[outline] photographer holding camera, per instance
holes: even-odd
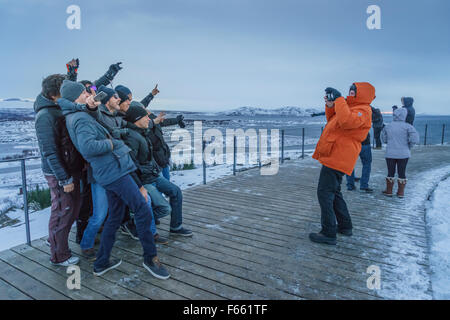
[[[321,218],[322,230],[318,233],[310,233],[309,237],[311,241],[325,244],[336,245],[336,232],[349,236],[352,236],[352,221],[341,192],[342,179],[344,174],[351,175],[361,149],[361,145],[370,130],[372,113],[370,104],[375,98],[375,88],[367,82],[353,83],[350,88],[348,98],[344,99],[339,91],[333,88],[326,88],[325,97],[327,124],[317,144],[313,157],[323,165],[320,174],[317,191],[318,198],[321,209]]]

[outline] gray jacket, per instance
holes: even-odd
[[[93,176],[96,182],[103,186],[107,185],[126,175],[134,172],[136,168],[129,154],[131,150],[123,141],[112,138],[108,130],[103,127],[91,116],[85,111],[85,106],[74,103],[66,99],[60,98],[58,102],[66,119],[66,125],[70,136],[74,145],[91,167]]]
[[[394,117],[392,122],[384,127],[381,133],[381,139],[386,145],[386,158],[399,159],[403,159],[410,158],[411,154],[410,150],[414,144],[419,144],[419,135],[415,128],[411,125],[405,122],[408,111],[404,108],[400,108],[395,110],[393,115]]]

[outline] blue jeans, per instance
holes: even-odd
[[[180,188],[176,185],[172,183],[165,178],[161,174],[154,183],[147,185],[143,185],[147,190],[152,198],[152,201],[155,205],[160,204],[164,201],[168,203],[160,193],[161,192],[168,196],[169,198],[171,210],[171,216],[170,229],[175,231],[181,229],[182,221],[182,193]]]
[[[95,238],[107,215],[108,209],[108,201],[106,191],[103,187],[96,183],[92,183],[91,188],[93,207],[93,214],[90,218],[87,226],[84,232],[80,245],[81,249],[86,250],[94,247]]]
[[[144,187],[147,191],[151,199],[153,211],[154,216],[158,219],[160,219],[166,216],[170,215],[172,210],[170,205],[167,201],[166,199],[156,187],[156,183],[151,183],[153,184],[148,184],[144,185]]]
[[[170,180],[170,165],[168,165],[162,169],[162,173],[163,177],[167,179],[169,182]]]
[[[369,182],[371,169],[372,155],[371,149],[371,145],[362,145],[361,151],[359,155],[362,163],[362,172],[360,182],[360,189],[366,189],[370,186],[368,184]],[[353,171],[351,176],[346,176],[347,183],[347,187],[354,187],[354,181],[355,175],[354,171]]]
[[[152,201],[150,196],[148,196],[148,200],[147,204],[149,207],[152,215],[152,219],[150,227],[150,229],[152,233],[152,235],[155,235],[157,233],[156,228],[155,220],[154,217],[154,213],[152,209]]]
[[[127,207],[133,212],[139,239],[143,248],[143,252],[144,260],[150,260],[157,255],[156,247],[154,242],[154,238],[150,228],[152,219],[151,211],[148,205],[131,176],[127,174],[108,185],[104,186],[106,190],[110,212],[104,226],[102,234],[100,246],[94,266],[98,269],[108,266],[111,251],[115,241],[115,236],[117,231],[120,226]]]

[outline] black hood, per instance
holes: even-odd
[[[39,94],[36,99],[34,103],[34,109],[35,113],[37,113],[41,110],[45,108],[54,107],[58,107],[58,105],[53,101],[49,99],[48,99],[41,94]]]

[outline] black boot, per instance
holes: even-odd
[[[309,236],[310,240],[317,243],[320,243],[332,245],[336,245],[336,237],[328,237],[320,232],[318,233],[310,233]]]

